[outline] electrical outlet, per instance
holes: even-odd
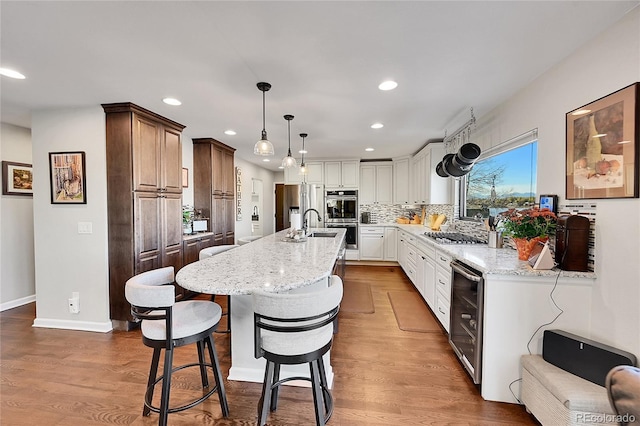
[[[69,308],[69,312],[73,314],[78,314],[80,310],[79,305],[79,292],[72,292],[72,297],[68,299]]]

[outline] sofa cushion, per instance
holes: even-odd
[[[542,385],[552,394],[566,407],[570,410],[608,414],[614,414],[610,404],[607,392],[605,388],[567,372],[547,362],[539,355],[524,355],[522,358],[522,367],[539,380]]]

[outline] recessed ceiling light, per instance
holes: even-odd
[[[364,150],[366,151],[371,152],[375,150],[374,148],[369,147]]]
[[[390,80],[389,80],[382,82],[378,87],[380,90],[387,91],[395,89],[398,85],[398,83],[394,81]]]
[[[236,132],[234,130],[228,129],[230,130],[226,130],[224,133],[227,135],[236,135]]]
[[[280,165],[282,166],[278,166],[278,169],[284,169],[284,166]]]
[[[572,113],[573,116],[578,116],[587,114],[591,112],[591,110],[585,109],[579,109],[581,110],[577,110]]]
[[[371,128],[374,129],[379,129],[385,126],[381,123],[375,123],[371,125]]]
[[[299,153],[304,154],[308,153],[308,151],[306,150],[302,150],[302,149],[298,151]]]
[[[18,79],[25,79],[26,77],[22,74],[14,70],[9,69],[5,68],[0,68],[0,75],[3,75],[11,78]]]
[[[263,162],[270,162],[270,159],[269,158],[265,158],[264,157]]]
[[[168,97],[163,99],[163,102],[169,105],[176,106],[178,106],[182,104],[178,99]]]

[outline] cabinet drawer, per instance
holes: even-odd
[[[442,252],[443,251],[436,250],[435,252],[435,256],[436,264],[441,267],[448,271],[450,271],[451,266],[450,268],[451,257],[448,255]]]
[[[436,316],[445,329],[447,333],[449,333],[450,313],[449,315],[450,309],[450,304],[448,300],[444,298],[440,291],[436,291],[436,308],[435,312]]]
[[[418,257],[417,251],[413,245],[407,244],[407,261],[408,261],[411,266],[412,264],[414,271],[417,264],[417,255]]]
[[[451,288],[451,277],[450,273],[446,273],[441,270],[441,268],[437,268],[436,277],[436,288],[438,292],[442,293],[442,296],[446,298],[446,300],[450,300]]]
[[[384,234],[384,228],[382,227],[368,227],[362,226],[361,228],[360,226],[360,231],[361,235],[370,235],[374,234],[376,235],[380,235]]]

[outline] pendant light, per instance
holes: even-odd
[[[294,116],[292,115],[284,115],[284,119],[287,120],[288,126],[288,151],[287,156],[283,159],[282,163],[282,167],[287,168],[293,168],[298,166],[295,159],[291,153],[290,130],[290,123]]]
[[[265,92],[271,89],[271,84],[264,82],[260,82],[256,84],[258,88],[263,94],[263,128],[261,134],[261,139],[255,144],[254,149],[254,154],[262,156],[269,156],[274,155],[274,148],[270,141],[267,138],[267,133],[265,127]]]
[[[302,138],[302,154],[301,163],[299,171],[299,175],[306,176],[308,172],[308,170],[304,162],[305,144],[305,138],[309,135],[306,133],[300,133],[300,137]]]

